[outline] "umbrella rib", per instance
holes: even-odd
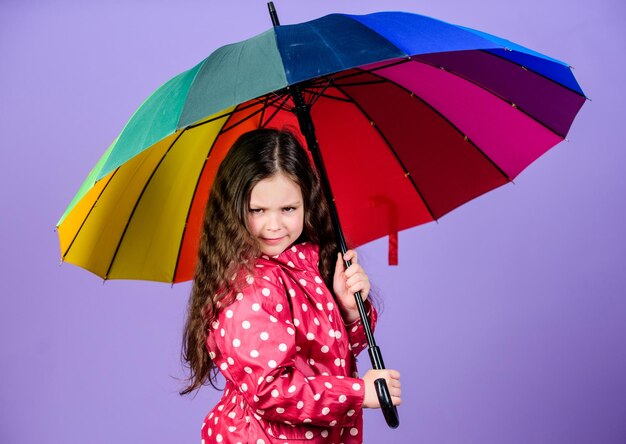
[[[352,103],[352,101],[348,99],[327,94],[320,94],[319,97],[327,98],[327,99],[340,101],[348,103]]]
[[[233,124],[227,128],[223,128],[220,130],[220,134],[223,134],[233,129],[260,113],[264,113],[265,108],[268,106],[273,106],[280,98],[280,96],[277,96],[272,103],[266,104],[261,109],[254,112],[250,114],[243,119]],[[231,113],[230,118],[237,112],[240,110],[236,110]],[[282,105],[275,111],[277,112],[281,109]],[[264,102],[259,102],[262,103]]]
[[[437,220],[428,203],[421,192],[407,168],[399,157],[389,141],[377,125],[373,125],[374,128],[382,138],[389,149],[404,172],[405,175],[410,181],[418,195],[424,204],[430,215],[433,220]],[[340,86],[335,85],[336,88],[349,98],[350,102],[354,104],[369,121],[373,123],[373,121],[368,114],[352,96],[345,91]]]
[[[499,58],[504,60],[510,63],[518,66],[525,70],[529,71],[553,83],[574,93],[577,95],[586,99],[587,97],[579,92],[565,85],[564,85],[545,75],[526,66],[506,58],[502,56],[483,49],[479,51],[489,54],[491,56]]]
[[[284,104],[288,101],[289,97],[288,95],[284,96],[281,104],[277,107],[276,108],[265,122],[261,121],[262,127],[265,128],[279,112],[283,109]],[[276,102],[277,101],[273,102],[276,103]]]
[[[449,119],[433,106],[412,91],[392,80],[386,79],[388,83],[389,83],[405,91],[421,102],[442,118],[444,120],[463,137],[465,141],[471,144],[509,183],[511,179],[505,171],[503,170],[481,149],[465,134],[461,131],[459,127],[452,123]],[[378,74],[367,71],[364,71],[370,74],[385,79]]]
[[[186,132],[186,129],[183,129],[172,142],[159,161],[151,173],[135,203],[118,242],[115,251],[113,255],[106,273],[104,277],[105,281],[107,279],[125,236],[131,221],[142,197],[150,183],[156,172],[167,155],[176,143],[181,136]]]
[[[207,163],[212,152],[213,152],[213,148],[219,136],[215,137],[206,154],[204,162],[197,179],[192,195],[191,202],[188,208],[184,226],[181,234],[175,265],[173,269],[173,275],[172,273],[171,283],[175,283],[176,274],[180,260],[182,249],[182,244],[185,238],[186,231],[188,226],[188,222],[192,207],[192,204],[198,188],[201,179]],[[225,127],[229,119],[231,119],[237,110],[236,110],[228,116],[228,119],[224,124]]]
[[[232,112],[227,112],[211,118],[207,120],[186,126],[183,130],[187,130],[191,129],[222,119],[231,115],[231,114],[236,111],[230,111]],[[258,103],[251,102],[240,109],[236,112],[242,111],[249,108],[257,105]]]
[[[105,185],[101,191],[98,196],[94,201],[86,216],[83,219],[70,244],[62,256],[62,260],[64,260],[74,243],[81,231],[89,216],[95,207],[97,203],[113,179],[119,168],[117,168],[113,173],[110,179]]]

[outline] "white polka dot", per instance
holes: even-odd
[[[325,385],[327,388],[331,389],[329,388],[332,388],[332,384],[329,382],[325,382],[324,386]]]
[[[261,340],[265,341],[269,339],[269,334],[266,332],[261,332],[260,335]]]
[[[291,297],[295,297],[296,295],[296,293],[294,289],[292,288],[293,289],[289,289],[289,293]]]
[[[245,368],[244,366],[244,371],[249,374],[251,374],[253,372],[251,368],[247,366]]]
[[[220,365],[220,369],[224,371],[228,369],[228,364],[225,362],[224,362]]]
[[[265,444],[265,441],[262,439],[258,439],[256,442],[256,444]]]
[[[236,297],[237,300],[240,301],[242,300],[244,296],[243,297],[243,292],[242,294],[241,292],[237,294]]]
[[[296,391],[297,387],[295,385],[291,385],[288,389],[289,394],[290,393],[294,393]]]
[[[235,431],[236,431],[236,427],[234,426],[229,426],[228,429],[230,433],[231,431],[231,433]]]
[[[212,325],[211,323],[212,328],[216,330],[219,326],[219,321],[214,321],[213,323],[212,321]]]
[[[356,428],[352,428],[350,429],[350,433],[352,436],[356,436],[358,433],[358,429]]]
[[[254,303],[251,308],[252,308],[253,312],[254,310],[255,312],[260,310],[260,304],[256,303]]]
[[[285,409],[281,407],[277,407],[276,410],[276,412],[280,414],[284,413]]]
[[[251,325],[249,321],[246,320],[242,322],[242,327],[245,329],[249,329]]]
[[[315,401],[318,401],[320,399],[321,395],[322,394],[317,393],[319,394],[315,394],[313,398],[314,398]]]
[[[273,377],[275,376],[269,375],[265,378],[265,380],[268,384],[269,383],[273,382],[275,378]]]
[[[358,330],[359,325],[355,325],[352,329],[351,331],[354,332],[356,332],[357,328]]]
[[[302,309],[305,313],[308,309],[308,308],[306,304],[302,304]]]
[[[208,428],[208,432],[207,433],[209,437],[212,436],[212,429],[210,428]]]
[[[314,281],[319,284],[321,284],[323,282],[321,278],[319,276],[315,276]]]
[[[302,409],[304,405],[304,402],[302,401],[300,401],[298,402],[296,407],[299,409]]]
[[[324,353],[327,353],[329,351],[329,347],[325,345],[321,347],[321,351]]]
[[[354,383],[352,386],[352,387],[355,391],[359,391],[361,387],[362,386],[358,383]]]
[[[237,414],[233,411],[234,412],[230,412],[227,416],[232,419],[234,419],[236,415]]]
[[[334,361],[334,363],[336,366],[340,366],[341,365],[341,361],[340,358],[336,358]]]
[[[287,265],[290,267],[293,267],[291,268],[295,267],[294,263],[292,261],[288,261]]]
[[[308,361],[311,366],[315,365],[315,362],[313,358],[310,358]]]
[[[304,418],[303,423],[311,423],[312,421],[312,419],[308,418],[306,419],[305,420]]]
[[[348,399],[347,398],[345,395],[340,395],[339,398],[339,402],[343,403],[344,402]]]
[[[305,433],[305,437],[308,439],[312,439],[314,436],[313,432],[312,431],[308,431]]]
[[[254,358],[258,357],[259,356],[259,352],[256,350],[251,350],[250,352],[250,356]]]
[[[277,304],[276,306],[276,310],[277,312],[281,312],[283,309],[283,308],[282,304]]]
[[[255,402],[259,402],[259,399],[257,395],[254,395],[253,398]]]
[[[322,293],[323,295],[323,290],[319,287],[316,287],[316,292],[321,295]]]
[[[304,279],[300,279],[299,282],[302,286],[306,286],[307,285],[307,281]]]
[[[328,430],[324,430],[321,432],[321,436],[325,438],[327,437],[329,433]]]
[[[239,347],[241,345],[241,341],[237,338],[235,338],[232,343],[234,347]]]
[[[354,415],[355,411],[356,410],[350,410],[347,412],[347,416],[350,417]]]
[[[277,364],[278,363],[274,360],[270,360],[268,363],[268,366],[271,368],[276,368]]]
[[[327,415],[330,411],[331,410],[327,407],[324,407],[322,410],[322,414],[325,415]]]
[[[329,336],[331,337],[335,337],[335,333],[334,329],[331,328],[329,331]]]
[[[223,440],[223,438],[221,434],[217,434],[216,437],[216,441],[218,442],[222,442]]]
[[[278,347],[280,351],[285,352],[287,349],[287,345],[283,343],[280,343]]]
[[[220,334],[223,338],[225,335],[225,330],[226,329],[222,328],[220,330]]]
[[[318,318],[316,316],[313,320],[316,325],[319,326],[320,324],[320,322]]]
[[[341,366],[344,367],[345,367],[345,359],[341,359]]]
[[[299,251],[298,256],[300,259],[304,259],[306,258],[304,254],[301,251],[300,253]]]
[[[265,296],[269,296],[270,294],[270,290],[267,288],[263,288],[262,290],[262,294]]]
[[[307,332],[306,338],[310,341],[314,339],[315,337],[313,333],[309,332],[308,334]]]
[[[227,318],[232,318],[234,313],[233,312],[232,310],[227,310],[226,313],[225,312]]]
[[[323,306],[322,304],[318,302],[317,304],[316,302],[316,308],[319,310],[323,310]]]
[[[293,322],[296,327],[298,327],[300,324],[300,320],[298,318],[294,318]]]
[[[216,354],[215,353],[211,351],[210,353],[209,351],[209,355],[212,360],[214,360],[216,356]]]
[[[327,309],[330,311],[332,311],[334,306],[333,307],[333,303],[329,302],[327,304]]]
[[[279,396],[279,391],[276,389],[275,389],[271,391],[271,396],[275,398]]]
[[[334,420],[332,421],[328,424],[332,427],[333,427],[337,424],[337,420]],[[343,428],[342,431],[343,433]]]
[[[295,245],[293,247],[292,245],[291,251],[294,252],[294,253],[298,251]]]
[[[271,280],[268,276],[263,276],[263,279],[268,281],[272,281]]]
[[[243,391],[247,391],[248,387],[246,383],[242,383],[241,386],[241,390]]]
[[[232,357],[228,357],[227,360],[228,364],[230,365],[234,365],[234,363],[235,363],[233,358]]]
[[[338,331],[335,331],[335,337],[336,339],[340,339],[342,335],[340,331],[336,330]]]
[[[287,331],[290,335],[294,335],[295,333],[295,332],[291,327],[287,327]]]
[[[247,275],[246,280],[247,283],[250,284],[254,283],[254,279],[251,275]]]
[[[273,317],[275,316],[270,315],[270,321],[274,323],[276,323],[278,321],[277,318]]]

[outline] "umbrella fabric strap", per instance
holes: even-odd
[[[389,233],[388,239],[388,265],[398,265],[398,235],[397,231]]]

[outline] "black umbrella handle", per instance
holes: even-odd
[[[399,426],[399,417],[396,406],[394,406],[392,400],[388,386],[384,378],[379,378],[374,381],[378,399],[385,419],[389,427],[396,428]],[[368,347],[371,362],[374,369],[383,369],[385,368],[381,353],[378,346]]]
[[[295,112],[297,116],[301,131],[305,138],[315,164],[329,209],[330,214],[339,246],[343,256],[347,251],[347,247],[339,219],[334,200],[315,134],[314,125],[310,113],[310,107],[305,103],[301,88],[298,84],[289,88],[295,107]],[[378,370],[385,369],[381,353],[376,343],[371,329],[370,322],[360,292],[354,294],[357,307],[364,329],[368,344],[368,350],[373,368]],[[387,424],[392,428],[398,427],[399,421],[397,409],[392,403],[390,392],[385,379],[381,378],[374,381],[380,405]],[[347,269],[352,262],[344,260]]]

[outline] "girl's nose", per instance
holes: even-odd
[[[267,225],[266,224],[267,229],[272,230],[270,231],[275,231],[279,229],[281,224],[280,223],[280,215],[272,214],[270,214],[268,218]]]

